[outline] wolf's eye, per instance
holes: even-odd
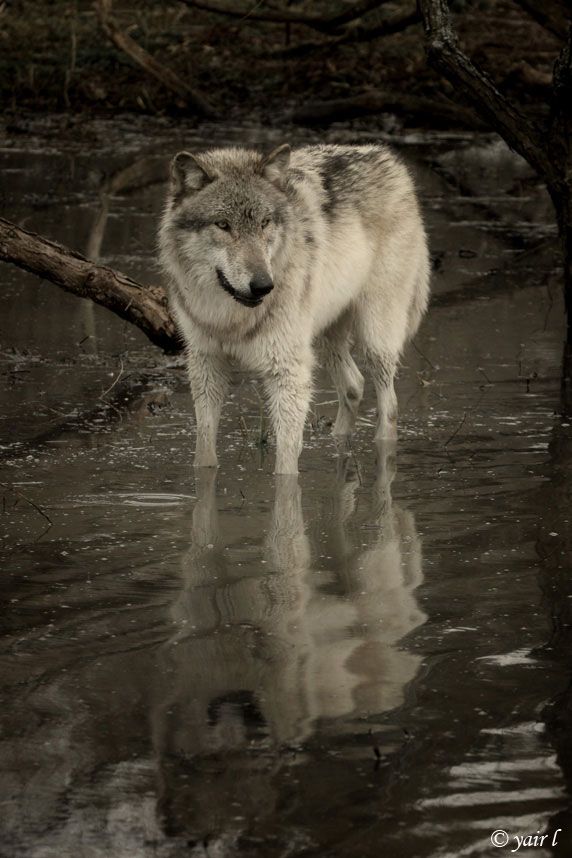
[[[261,222],[261,225],[262,229],[266,229],[270,224],[271,223],[271,219],[268,217]]]
[[[215,225],[220,229],[224,231],[230,231],[230,224],[226,221],[223,220],[215,222]]]

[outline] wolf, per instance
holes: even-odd
[[[313,145],[295,149],[284,143],[268,153],[246,148],[217,148],[199,153],[179,152],[172,161],[170,186],[159,232],[160,260],[168,276],[171,307],[185,344],[197,426],[195,466],[217,466],[216,439],[221,411],[229,383],[229,368],[233,361],[262,378],[276,441],[275,474],[297,474],[305,420],[311,400],[316,347],[319,342],[340,401],[332,434],[342,438],[352,433],[365,381],[350,352],[353,345],[360,347],[376,388],[378,415],[375,439],[396,438],[397,407],[393,378],[405,343],[415,334],[428,305],[429,263],[426,234],[412,177],[400,158],[386,145]]]

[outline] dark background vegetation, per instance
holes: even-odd
[[[146,1],[114,3],[112,12],[117,25],[158,61],[202,93],[218,115],[226,119],[249,119],[279,124],[293,117],[307,124],[365,114],[375,116],[372,122],[409,127],[473,127],[481,123],[459,98],[455,87],[431,69],[426,60],[421,23],[399,22],[416,12],[414,1],[383,2],[346,31],[325,34],[303,24],[260,21],[254,15],[276,10],[327,17],[351,9],[351,3],[326,0],[264,3],[227,0],[225,5],[248,14],[238,18],[193,7],[192,3]],[[0,95],[6,115],[16,121],[30,111],[111,114],[121,112],[194,115],[182,98],[147,73],[105,36],[95,3],[54,0],[13,0],[0,4]],[[561,45],[559,38],[531,17],[515,0],[479,0],[451,4],[462,46],[478,66],[490,73],[505,92],[535,115],[546,113],[545,91],[550,87],[552,65]],[[323,121],[314,103],[352,99],[361,96],[361,103],[333,105]]]

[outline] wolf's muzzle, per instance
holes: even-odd
[[[273,283],[269,287],[267,282],[263,288],[259,288],[255,290],[253,287],[253,280],[250,285],[252,293],[252,297],[247,296],[234,289],[222,271],[218,267],[216,271],[219,282],[223,289],[239,303],[248,307],[255,307],[261,304],[264,296],[273,288]]]

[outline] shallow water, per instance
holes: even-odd
[[[222,422],[220,471],[196,477],[191,466],[193,427],[190,394],[179,361],[164,358],[137,332],[106,312],[5,265],[0,271],[2,513],[4,619],[0,653],[1,858],[106,858],[222,856],[481,856],[497,854],[490,835],[500,828],[511,838],[550,833],[543,846],[523,845],[516,855],[570,854],[570,665],[572,424],[563,413],[560,373],[563,316],[549,202],[527,169],[491,137],[441,136],[398,139],[399,148],[416,167],[436,261],[433,308],[404,359],[399,381],[400,433],[397,448],[373,449],[374,392],[368,389],[351,455],[339,458],[329,434],[335,398],[327,378],[320,374],[298,480],[272,476],[273,452],[258,444],[264,419],[256,384],[238,373]],[[126,124],[93,123],[70,143],[39,130],[5,139],[1,148],[3,214],[142,278],[156,279],[153,243],[166,157],[183,143],[272,139],[253,129],[203,130],[188,136],[165,125],[144,134]],[[338,128],[331,140],[359,136]]]

